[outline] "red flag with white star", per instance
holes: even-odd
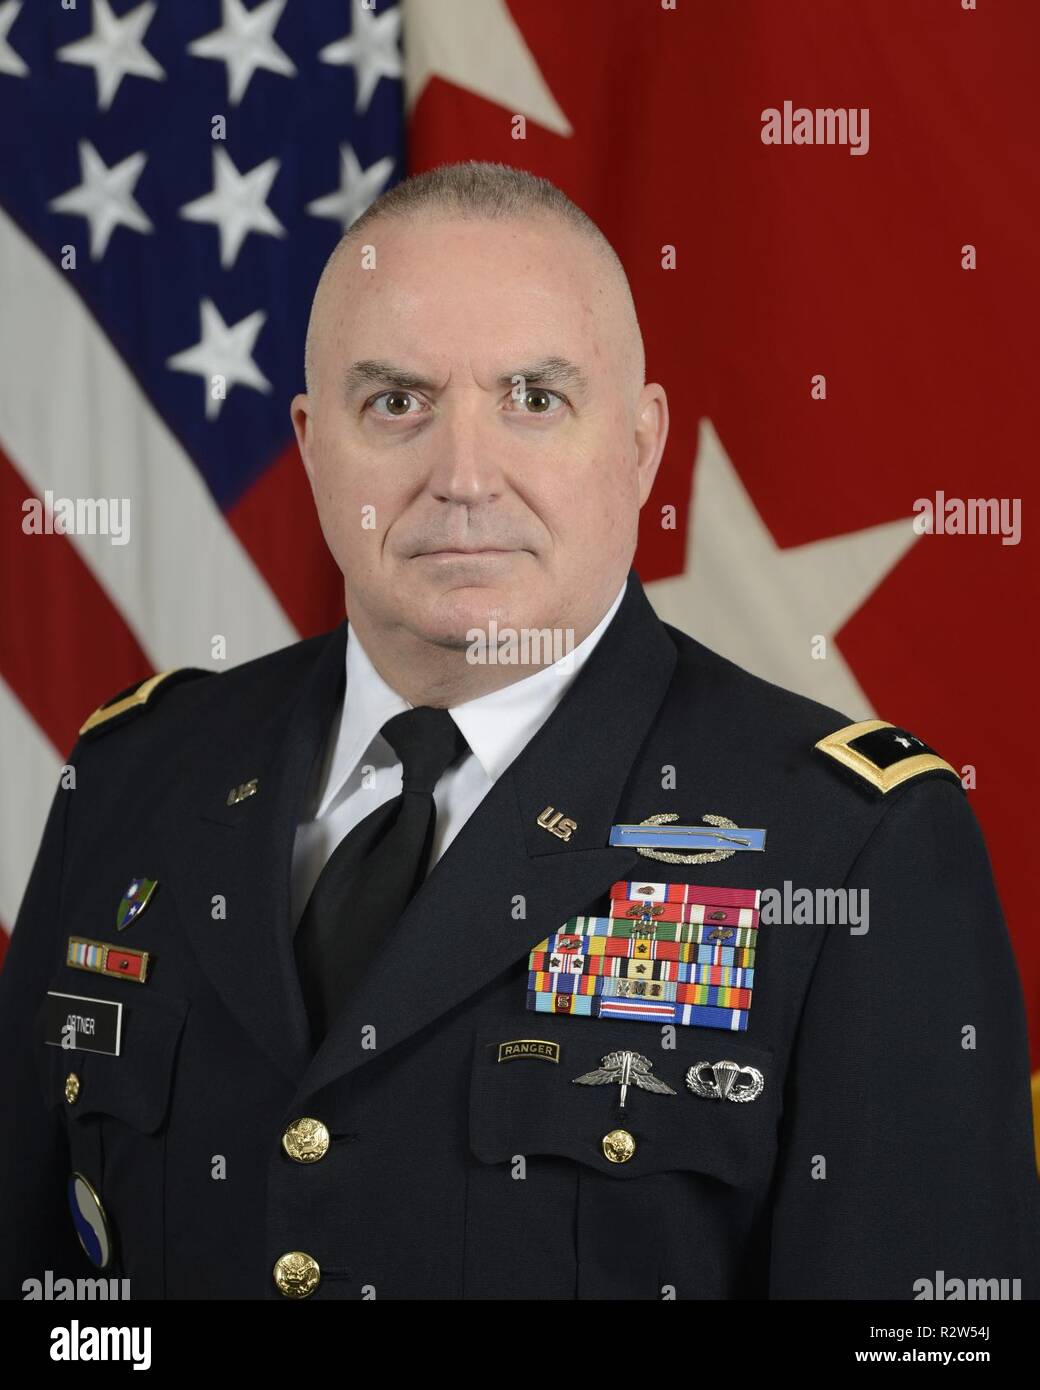
[[[642,519],[636,566],[660,615],[753,671],[861,718],[880,717],[913,730],[976,784],[968,793],[988,843],[1030,1010],[1034,1070],[1040,1065],[1040,945],[1033,927],[1029,800],[1040,766],[1021,712],[1029,697],[1022,625],[1038,599],[1036,550],[1021,527],[1033,473],[1031,313],[1039,275],[1027,238],[1040,213],[1040,178],[1031,146],[1032,57],[1040,40],[1040,13],[1024,3],[965,8],[955,0],[908,7],[899,0],[821,6],[810,0],[723,6],[492,0],[475,24],[465,0],[409,8],[410,171],[470,157],[516,164],[554,180],[597,221],[623,259],[633,288],[647,350],[647,377],[666,386],[671,406],[670,442]],[[847,143],[763,144],[764,111],[868,110],[867,133],[846,121]],[[987,534],[926,533],[911,524],[937,497],[1005,501]]]

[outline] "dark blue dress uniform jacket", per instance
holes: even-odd
[[[1022,1298],[1037,1298],[1037,1203],[1023,997],[982,837],[963,790],[949,776],[917,776],[884,796],[813,748],[848,717],[754,677],[656,618],[633,571],[617,615],[554,714],[481,803],[425,882],[317,1054],[312,1056],[293,956],[288,894],[294,826],[342,692],[346,626],[223,673],[167,683],[134,717],[113,720],[75,744],[76,789],[57,792],[0,982],[0,1292],[19,1299],[26,1278],[96,1276],[76,1242],[64,1192],[71,1170],[90,1178],[114,1228],[116,1274],[137,1298],[282,1298],[271,1271],[286,1252],[306,1252],[321,1270],[310,1300],[362,1298],[915,1298],[920,1279],[1020,1279]],[[528,951],[572,916],[605,912],[612,883],[636,877],[724,886],[870,889],[867,934],[839,925],[761,924],[748,1030],[676,1026],[672,1048],[656,1023],[537,1014],[526,1009]],[[673,810],[688,824],[708,813],[769,831],[765,851],[697,865],[658,864],[607,843],[611,825]],[[40,1007],[48,990],[123,1002],[121,1056],[45,1045]],[[682,1080],[691,1064],[727,1058],[759,1068],[766,1082],[757,1100],[739,1105],[696,1097]],[[144,985],[65,966],[70,934],[148,950],[153,966]],[[676,1095],[632,1091],[621,1113],[618,1087],[572,1084],[616,1049],[640,1051]],[[323,1121],[332,1135],[327,1154],[307,1166],[286,1156],[281,1136],[302,1115]],[[160,880],[154,899],[131,928],[115,934],[115,907],[135,875]],[[559,1043],[560,1061],[496,1059],[499,1043],[528,1037]],[[609,1163],[600,1141],[621,1122],[638,1142],[630,1162]],[[568,842],[537,825],[547,804],[578,823]],[[255,778],[256,794],[229,806],[228,791]],[[70,1069],[82,1083],[75,1105],[64,1099]]]

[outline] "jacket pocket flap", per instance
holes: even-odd
[[[542,1016],[525,1023],[519,1031],[513,1023],[478,1032],[471,1085],[470,1136],[473,1153],[485,1163],[507,1162],[520,1155],[561,1154],[621,1180],[658,1172],[685,1169],[707,1174],[736,1187],[756,1187],[769,1178],[776,1153],[782,1090],[772,1050],[744,1043],[735,1035],[707,1029],[677,1028],[675,1049],[662,1049],[658,1030],[643,1024]],[[735,1092],[746,1094],[753,1088],[753,1067],[764,1083],[753,1099],[741,1101],[709,1098],[692,1091],[685,1080],[690,1067],[732,1060],[742,1070]],[[628,1088],[623,1110],[617,1063],[627,1049],[651,1064]],[[602,1140],[614,1129],[625,1130],[635,1141],[634,1153],[624,1162],[607,1159]],[[512,1048],[502,1057],[502,1045],[517,1041],[543,1043],[545,1048]],[[654,1089],[655,1081],[669,1086],[674,1094]],[[701,1079],[711,1081],[712,1072],[701,1073]]]
[[[188,1001],[152,995],[145,999],[120,1000],[123,1004],[120,1055],[65,1048],[43,1041],[43,1003],[36,1017],[36,1033],[40,1063],[40,1076],[46,1104],[52,1108],[61,1105],[72,1123],[100,1114],[112,1116],[147,1134],[162,1126],[168,1107],[175,1057],[188,1009]],[[67,1080],[73,1072],[79,1083],[72,1101],[67,1097]],[[51,989],[67,989],[67,979],[52,983]]]

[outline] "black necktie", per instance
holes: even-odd
[[[319,876],[296,931],[294,949],[314,1046],[319,1046],[332,1021],[379,946],[422,883],[428,863],[436,817],[433,789],[446,769],[468,745],[446,709],[417,706],[391,718],[380,730],[403,764],[402,793],[376,808],[341,840]]]

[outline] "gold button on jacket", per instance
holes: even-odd
[[[320,1282],[320,1266],[308,1253],[293,1251],[285,1254],[276,1261],[273,1271],[274,1280],[280,1292],[288,1298],[302,1299],[310,1295]]]
[[[301,1117],[288,1126],[282,1136],[282,1146],[287,1155],[293,1160],[302,1164],[313,1163],[323,1158],[328,1151],[330,1140],[329,1130],[321,1121],[307,1117]]]
[[[636,1149],[636,1142],[631,1133],[623,1129],[615,1129],[603,1137],[602,1144],[602,1150],[606,1158],[613,1163],[623,1163],[628,1161],[634,1156]]]

